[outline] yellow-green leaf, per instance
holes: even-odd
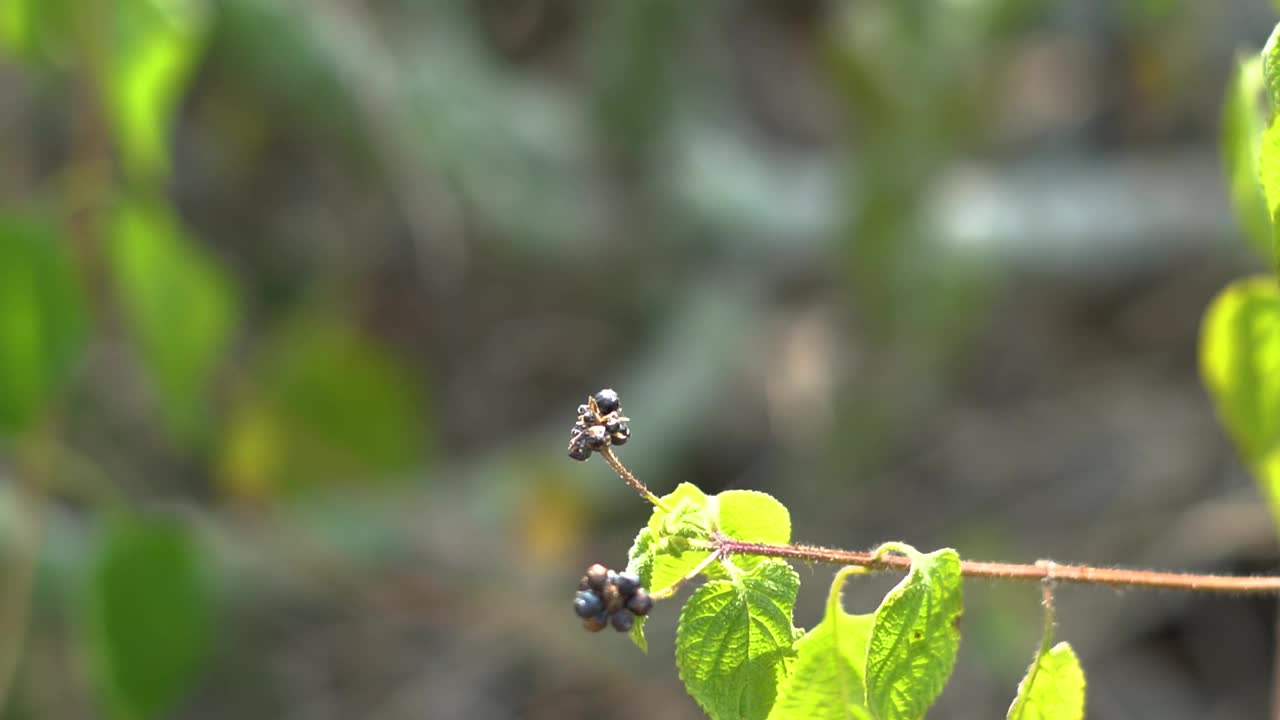
[[[1208,310],[1201,330],[1200,361],[1203,379],[1214,400],[1218,415],[1254,473],[1270,503],[1273,516],[1280,523],[1280,286],[1273,277],[1261,276],[1235,282],[1219,294]]]

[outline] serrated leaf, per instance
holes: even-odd
[[[880,720],[918,720],[941,692],[953,669],[960,638],[957,624],[963,608],[960,562],[957,553],[950,548],[923,555],[908,547],[902,546],[912,561],[911,569],[905,578],[887,594],[876,612],[866,660],[866,697],[868,705]]]
[[[1248,240],[1265,259],[1272,256],[1272,236],[1271,223],[1259,176],[1260,156],[1265,119],[1261,101],[1263,97],[1263,75],[1261,58],[1255,54],[1239,59],[1229,84],[1222,116],[1221,150],[1225,174],[1228,180],[1232,202],[1238,221]]]
[[[708,550],[681,549],[681,542],[673,542],[673,538],[687,540],[693,537],[707,537],[710,523],[706,514],[708,498],[700,489],[690,483],[681,483],[669,494],[660,498],[669,511],[655,507],[646,526],[639,532],[628,554],[627,570],[640,576],[643,586],[652,591],[667,588],[690,572],[710,554]],[[647,641],[644,634],[645,617],[639,617],[629,635],[637,646],[647,652]]]
[[[776,702],[769,715],[769,720],[874,720],[865,702],[864,666],[874,614],[855,615],[845,612],[841,603],[841,589],[848,573],[842,570],[832,584],[823,620],[795,644],[797,655],[792,676],[781,688]]]
[[[720,531],[727,537],[742,541],[782,545],[790,542],[791,526],[789,512],[783,504],[766,493],[746,490],[729,490],[709,498],[710,511]],[[734,558],[739,567],[749,569],[763,559],[758,557],[744,555]]]
[[[765,719],[775,702],[778,686],[790,675],[795,633],[791,618],[800,579],[785,561],[770,559],[734,579],[709,581],[696,591],[682,610],[676,637],[676,661],[680,676],[690,694],[713,720]]]
[[[1042,649],[1019,685],[1017,696],[1008,713],[1008,720],[1079,720],[1084,717],[1085,695],[1085,678],[1078,659],[1068,642],[1061,642],[1051,648]]]
[[[101,75],[113,125],[125,168],[136,179],[152,179],[167,175],[170,166],[168,149],[173,114],[186,83],[203,47],[208,13],[203,0],[125,0],[115,4],[115,33],[110,71]]]
[[[85,329],[83,299],[70,261],[65,252],[67,246],[57,235],[52,225],[37,218],[0,215],[0,434],[15,433],[27,429],[70,377],[74,362],[84,343]]]
[[[142,361],[157,392],[158,404],[167,427],[179,440],[198,445],[209,428],[212,378],[237,324],[238,306],[234,285],[222,267],[187,235],[169,209],[158,203],[135,201],[124,204],[118,211],[112,226],[110,261],[113,284]]]
[[[175,521],[127,516],[112,522],[93,571],[86,604],[87,636],[96,683],[111,717],[121,720],[149,720],[167,715],[186,692],[206,656],[211,635],[211,606],[198,549],[186,528]]]
[[[1272,277],[1259,276],[1236,282],[1221,292],[1209,307],[1201,330],[1200,359],[1202,377],[1214,400],[1218,414],[1269,500],[1273,518],[1280,524],[1280,287]]]

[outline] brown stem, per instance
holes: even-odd
[[[621,463],[610,447],[606,446],[597,451],[615,471],[618,475],[644,498],[656,507],[670,513],[670,508],[655,495]]]
[[[962,576],[995,579],[1049,581],[1211,593],[1280,595],[1280,577],[1270,576],[1249,577],[1189,574],[1060,564],[1049,561],[1028,564],[970,561],[961,560]],[[898,555],[877,556],[875,552],[859,552],[805,545],[772,545],[739,541],[719,535],[714,540],[722,555],[744,554],[841,565],[866,567],[872,570],[906,571],[910,569],[911,559]]]

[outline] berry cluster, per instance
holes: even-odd
[[[641,587],[641,579],[633,573],[609,570],[599,563],[589,566],[579,585],[579,591],[575,597],[574,606],[575,613],[582,619],[584,627],[591,632],[599,632],[610,624],[619,632],[628,632],[633,628],[635,616],[645,616],[653,606],[653,600],[647,591]]]
[[[578,406],[578,417],[571,431],[568,453],[570,458],[581,461],[588,460],[593,451],[599,451],[612,444],[620,446],[626,443],[630,436],[628,424],[629,418],[622,416],[618,394],[613,389],[603,389],[588,398],[588,403]]]

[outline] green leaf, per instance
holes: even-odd
[[[907,546],[897,546],[911,558],[912,566],[907,576],[887,594],[876,612],[866,660],[866,701],[879,720],[917,720],[930,707],[942,690],[953,669],[960,638],[956,625],[962,612],[962,582],[959,558],[953,549],[945,549],[924,555]]]
[[[690,572],[709,555],[711,551],[687,549],[687,539],[709,537],[710,520],[707,513],[708,497],[694,485],[682,482],[670,493],[660,498],[669,511],[655,507],[646,526],[639,532],[628,555],[628,571],[639,574],[643,586],[653,591],[667,588]],[[629,635],[639,648],[647,652],[647,641],[644,634],[645,617],[639,617]]]
[[[115,30],[110,72],[102,74],[105,85],[102,92],[106,97],[125,168],[136,179],[162,178],[168,174],[170,130],[173,115],[187,80],[203,47],[207,21],[207,10],[202,0],[125,0],[113,4]]]
[[[126,517],[111,523],[94,568],[86,599],[87,638],[95,681],[111,717],[123,720],[147,720],[167,715],[189,688],[208,653],[213,618],[199,550],[185,527],[173,521],[154,518]]]
[[[791,525],[789,512],[785,506],[770,495],[761,492],[742,490],[730,490],[709,498],[709,510],[720,531],[728,537],[741,541],[771,544],[789,544],[791,535]],[[733,560],[740,568],[748,569],[759,563],[764,558],[742,555]]]
[[[119,208],[113,225],[110,263],[115,289],[141,358],[158,392],[158,405],[169,429],[181,440],[197,445],[209,427],[211,380],[237,325],[238,303],[232,280],[213,258],[186,235],[166,206],[135,200]]]
[[[800,578],[785,561],[770,559],[731,580],[711,580],[697,590],[682,610],[676,637],[676,661],[680,676],[690,694],[713,720],[766,718],[774,703],[779,685],[789,676],[793,659],[792,644],[796,636],[791,617]]]
[[[236,397],[223,449],[223,481],[230,492],[243,497],[265,498],[351,482],[394,482],[408,479],[408,472],[426,460],[431,425],[421,409],[428,401],[417,375],[337,315],[316,315],[296,319],[276,332],[258,357]]]
[[[1200,360],[1202,377],[1214,400],[1218,414],[1269,500],[1273,518],[1280,524],[1280,287],[1272,277],[1259,276],[1235,282],[1218,295],[1208,309],[1201,329]]]
[[[51,62],[67,56],[75,18],[74,0],[8,0],[0,3],[0,44],[23,59],[42,62]]]
[[[1221,149],[1225,173],[1229,182],[1231,198],[1240,226],[1253,246],[1267,259],[1272,256],[1272,238],[1271,223],[1259,176],[1260,153],[1265,122],[1261,104],[1263,85],[1262,61],[1259,56],[1251,55],[1239,59],[1229,84],[1222,119]]]
[[[874,614],[855,615],[845,612],[841,602],[841,591],[846,578],[861,569],[847,568],[838,573],[831,587],[823,620],[795,644],[797,655],[793,674],[781,688],[776,702],[768,716],[770,720],[874,720],[865,702],[864,667]]]
[[[1043,648],[1019,685],[1017,696],[1008,713],[1008,720],[1079,720],[1084,717],[1085,693],[1085,678],[1078,659],[1068,642],[1061,642],[1051,648]]]
[[[0,434],[17,433],[29,428],[68,380],[83,344],[85,333],[83,300],[71,263],[65,252],[67,246],[50,225],[37,218],[0,214]]]

